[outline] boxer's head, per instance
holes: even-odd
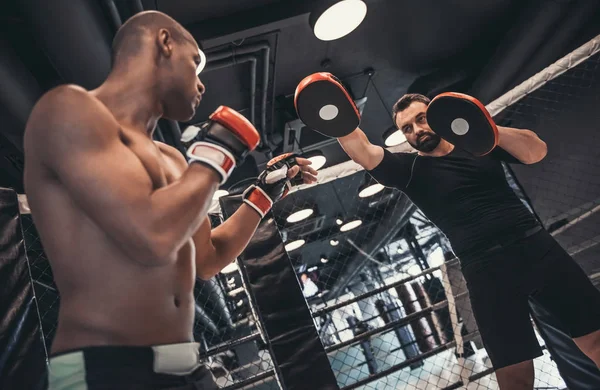
[[[427,122],[426,112],[430,99],[425,96],[418,94],[406,94],[395,103],[393,110],[394,121],[397,127],[402,131],[410,145],[417,150],[426,153],[432,152],[440,143],[441,137],[432,131]]]
[[[115,36],[113,43],[113,73],[116,69],[122,70],[121,74],[126,74],[148,84],[148,93],[155,94],[159,101],[165,118],[181,121],[186,121],[192,118],[204,92],[205,88],[198,76],[199,70],[205,63],[205,59],[196,42],[189,32],[176,21],[163,13],[155,11],[146,11],[135,15],[124,23]]]

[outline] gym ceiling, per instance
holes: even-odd
[[[348,160],[336,142],[329,142],[309,131],[294,132],[295,114],[291,98],[299,81],[313,72],[328,71],[341,78],[363,109],[362,127],[372,142],[384,145],[384,132],[393,125],[389,111],[396,99],[407,91],[432,95],[449,90],[471,93],[487,103],[600,32],[600,3],[596,0],[365,0],[368,10],[363,23],[352,33],[338,40],[325,42],[316,38],[309,24],[309,14],[326,0],[0,0],[0,157],[0,185],[22,191],[22,137],[24,126],[32,106],[42,93],[59,84],[74,83],[90,89],[99,85],[108,73],[110,64],[110,42],[116,28],[117,16],[123,21],[140,10],[158,9],[172,16],[190,30],[207,54],[209,63],[201,78],[208,90],[194,119],[189,123],[161,122],[157,136],[177,146],[174,134],[192,124],[201,124],[218,105],[228,105],[249,117],[254,106],[254,123],[263,135],[263,147],[224,185],[225,189],[239,181],[256,175],[270,157],[286,151],[324,154],[327,160],[325,168]],[[320,186],[293,194],[274,210],[284,225],[286,216],[305,207],[313,207],[321,221],[310,242],[291,256],[295,262],[309,266],[319,264],[321,255],[352,257],[354,249],[330,246],[336,218],[357,209],[360,180],[339,179],[334,186]],[[366,222],[353,235],[362,239],[357,246],[379,245],[373,238],[381,233],[361,234],[360,229],[370,229],[370,225],[393,226],[403,219],[410,206],[399,194],[390,191],[382,202],[402,202],[393,214],[376,205],[364,217]]]

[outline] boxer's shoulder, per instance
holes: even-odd
[[[39,140],[43,139],[45,148],[55,148],[61,145],[68,147],[75,147],[82,143],[88,143],[91,139],[106,140],[119,134],[119,125],[112,114],[105,105],[90,92],[78,86],[72,85],[63,85],[50,90],[40,98],[33,109],[26,126],[25,137],[31,141],[29,146],[39,144]]]
[[[53,88],[48,91],[39,99],[34,107],[32,114],[33,119],[40,115],[50,115],[54,118],[64,116],[68,117],[69,113],[73,115],[77,114],[81,114],[81,110],[87,107],[97,106],[102,104],[89,91],[79,86],[72,84],[65,84]]]

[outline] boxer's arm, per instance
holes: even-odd
[[[196,248],[196,268],[197,276],[203,280],[207,280],[217,274],[224,268],[235,260],[245,249],[256,230],[261,219],[258,213],[245,203],[240,206],[240,207],[232,216],[216,228],[212,229],[208,217],[194,236],[194,241]]]
[[[25,139],[27,153],[45,166],[67,192],[75,204],[127,255],[133,260],[149,266],[159,266],[175,260],[177,251],[189,240],[205,218],[214,192],[217,188],[219,178],[213,169],[193,163],[177,181],[156,191],[146,170],[136,155],[120,140],[118,126],[108,111],[84,91],[71,88],[61,88],[50,93],[37,104],[28,122]]]
[[[266,210],[262,210],[255,205],[251,206],[250,195],[234,214],[219,226],[211,230],[209,220],[203,224],[194,238],[194,242],[197,249],[196,254],[197,276],[205,280],[211,278],[236,259],[245,249],[256,230]],[[310,167],[310,161],[296,156],[297,165],[290,168],[287,173],[288,180],[293,178],[301,172],[304,184],[310,184],[316,182],[317,171]],[[251,188],[261,188],[269,197],[273,196],[267,187],[261,187],[260,181]],[[273,193],[280,193],[277,189]],[[270,200],[276,201],[277,197]]]
[[[360,165],[367,170],[371,170],[380,164],[384,156],[384,151],[382,147],[372,144],[368,139],[364,132],[359,128],[348,135],[337,139],[344,150],[352,160]]]
[[[533,131],[508,127],[497,126],[499,135],[498,142],[498,146],[524,164],[533,164],[542,160],[547,154],[547,144],[537,136]]]

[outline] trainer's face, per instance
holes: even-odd
[[[433,152],[439,144],[442,138],[432,131],[427,122],[426,113],[427,106],[423,103],[419,102],[413,102],[410,106],[396,115],[396,124],[405,136],[409,144],[415,149],[425,153]]]
[[[189,35],[189,39],[183,42],[172,42],[173,51],[170,60],[167,64],[167,71],[168,75],[165,79],[166,85],[166,98],[164,104],[164,117],[179,121],[188,121],[193,117],[205,91],[205,87],[200,80],[199,75],[199,67],[206,61],[202,57],[199,49],[193,38]]]

